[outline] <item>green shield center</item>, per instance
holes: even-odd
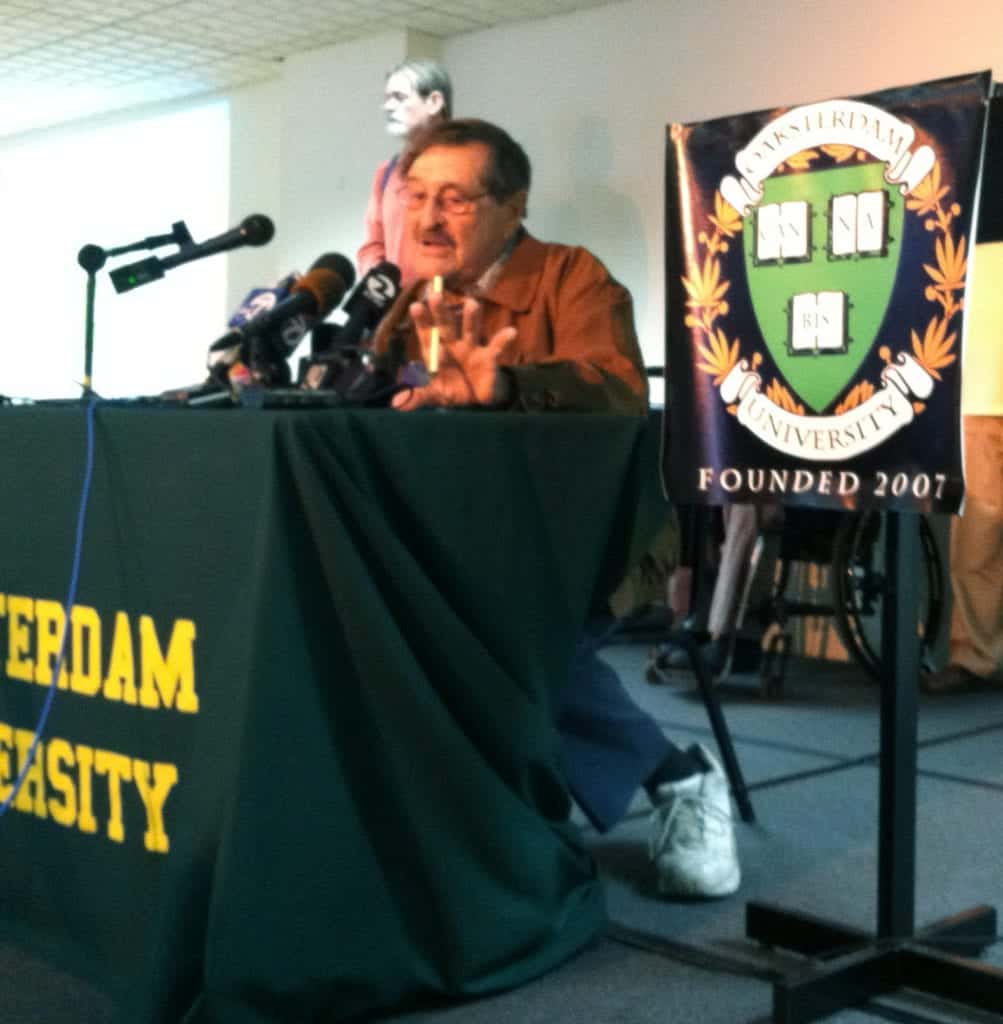
[[[774,176],[763,183],[764,195],[758,207],[749,213],[743,228],[743,247],[751,300],[765,343],[784,378],[800,399],[815,412],[823,411],[847,385],[864,360],[880,327],[893,287],[899,255],[904,212],[900,195],[884,181],[882,163],[870,163]]]

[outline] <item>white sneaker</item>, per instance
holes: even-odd
[[[657,787],[658,802],[650,817],[649,853],[657,869],[659,892],[665,895],[684,897],[721,897],[734,893],[739,887],[741,875],[734,832],[728,783],[720,764],[701,743],[691,750],[708,766],[708,771]]]

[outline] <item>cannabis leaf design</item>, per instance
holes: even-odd
[[[708,253],[701,271],[692,279],[683,277],[683,284],[689,296],[685,305],[694,312],[685,317],[686,326],[701,327],[709,332],[714,320],[728,311],[728,304],[722,299],[730,286],[730,282],[721,280],[721,267],[719,259],[714,259]]]
[[[853,387],[840,404],[834,410],[834,415],[839,415],[861,404],[873,395],[875,389],[870,381],[864,380]]]
[[[788,388],[774,378],[770,383],[766,391],[767,398],[782,408],[797,415],[805,415],[805,409],[803,405],[796,402]]]
[[[952,352],[957,332],[947,335],[948,319],[935,317],[929,322],[921,341],[915,330],[911,331],[912,347],[916,360],[930,375],[939,380],[942,376],[936,371],[956,361],[956,355]]]
[[[714,198],[714,214],[709,216],[709,220],[722,235],[730,238],[735,236],[742,229],[742,217],[723,197],[718,190]]]
[[[916,186],[911,195],[906,201],[906,208],[914,211],[920,216],[937,211],[940,205],[940,200],[948,194],[949,188],[941,185],[941,175],[939,162],[935,162],[929,174]]]
[[[737,363],[739,358],[739,343],[737,339],[729,344],[728,339],[720,328],[709,336],[709,346],[700,345],[698,349],[700,356],[704,361],[697,364],[697,368],[714,375],[714,385],[718,387],[724,379]]]
[[[866,154],[859,150],[855,146],[835,143],[821,145],[821,150],[839,164],[844,163],[856,156],[858,160],[866,158]]]
[[[926,289],[925,295],[928,300],[939,302],[944,310],[945,318],[949,319],[961,306],[954,301],[954,292],[963,290],[967,266],[965,249],[966,241],[963,236],[956,247],[951,236],[947,234],[942,238],[937,238],[935,245],[936,268],[924,263],[924,268],[935,283]]]

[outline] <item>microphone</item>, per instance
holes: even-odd
[[[160,260],[165,270],[200,258],[246,245],[259,246],[266,244],[273,238],[275,230],[272,220],[263,214],[252,214],[244,219],[240,225],[201,243],[181,247],[180,252]]]
[[[300,382],[311,388],[332,388],[343,391],[361,386],[360,378],[372,371],[367,353],[360,353],[359,345],[365,334],[373,331],[399,294],[401,273],[397,266],[389,262],[383,262],[371,268],[364,276],[343,307],[346,318],[340,327],[333,324],[320,324],[313,331],[310,359],[301,360],[299,375]]]
[[[366,273],[344,305],[343,310],[347,318],[333,340],[338,347],[357,346],[364,334],[373,330],[396,299],[400,291],[401,272],[397,265],[384,261],[374,266]]]
[[[261,364],[273,365],[288,358],[310,326],[326,317],[338,304],[354,282],[355,274],[351,261],[339,254],[325,254],[316,260],[307,273],[296,279],[290,287],[288,296],[258,313],[242,325],[233,327],[210,346],[208,357],[208,369],[215,376],[242,360],[248,362],[252,370],[259,369]]]
[[[177,253],[164,258],[152,257],[112,270],[109,274],[116,291],[121,293],[162,278],[165,271],[179,265],[245,245],[260,246],[269,242],[274,235],[274,225],[270,218],[262,214],[252,214],[244,219],[237,227],[198,244],[183,244]]]
[[[291,287],[302,276],[297,272],[290,272],[279,280],[275,285],[269,288],[252,288],[245,297],[237,309],[227,322],[227,328],[242,327],[259,314],[272,309],[276,304],[289,296]]]

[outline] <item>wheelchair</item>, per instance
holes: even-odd
[[[886,588],[883,563],[884,519],[879,510],[846,511],[786,507],[780,525],[760,529],[750,559],[734,631],[725,664],[717,679],[723,681],[734,671],[748,671],[758,666],[761,695],[772,700],[781,696],[793,642],[791,621],[799,617],[829,617],[849,657],[875,682],[881,681],[881,611]],[[917,631],[922,643],[922,662],[929,668],[943,619],[945,576],[936,538],[928,520],[921,516],[919,524],[922,564],[917,567],[916,582],[920,589]],[[788,595],[796,566],[816,565],[829,598],[808,600]],[[667,666],[667,651],[656,647],[650,654],[646,675],[649,682],[658,682]],[[757,579],[773,558],[764,597],[753,597]]]

